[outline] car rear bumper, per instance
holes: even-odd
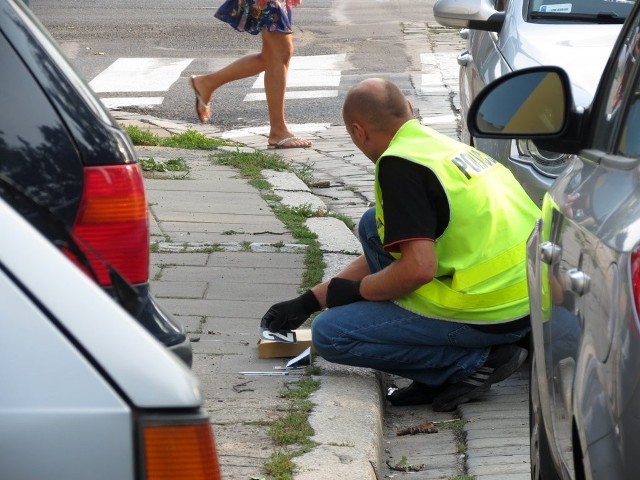
[[[185,362],[190,368],[192,364],[192,350],[191,343],[185,333],[183,324],[163,307],[154,297],[150,291],[148,283],[133,285],[137,298],[135,311],[132,315],[148,332]],[[106,288],[107,292],[113,296],[113,288]]]

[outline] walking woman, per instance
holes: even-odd
[[[255,35],[260,34],[262,39],[262,49],[260,53],[249,54],[240,58],[223,68],[210,74],[191,77],[191,84],[196,96],[196,112],[201,123],[207,122],[211,116],[211,98],[216,89],[229,82],[256,75],[264,71],[264,81],[270,128],[268,143],[270,148],[306,148],[311,146],[311,142],[295,135],[288,127],[285,120],[285,94],[288,69],[293,52],[292,15],[292,7],[300,4],[302,0],[226,0],[216,13],[215,17],[229,24],[238,31],[243,31]]]

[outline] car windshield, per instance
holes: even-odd
[[[532,0],[529,4],[529,10],[528,14],[529,20],[543,20],[577,22],[602,23],[623,23],[636,1],[581,0],[563,2],[559,0]]]

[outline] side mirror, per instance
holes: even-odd
[[[445,26],[497,32],[501,30],[505,17],[504,12],[500,12],[495,9],[493,3],[489,0],[437,0],[434,5],[433,10],[434,16],[437,22]]]
[[[571,112],[572,100],[570,86],[567,74],[559,67],[534,67],[503,76],[483,89],[473,102],[468,113],[468,127],[473,136],[483,138],[534,138],[550,139],[562,135],[566,130]]]

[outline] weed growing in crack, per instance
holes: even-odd
[[[308,400],[309,396],[319,388],[320,381],[309,376],[311,371],[308,367],[304,374],[299,380],[287,384],[287,390],[283,391],[281,395],[288,403],[285,415],[274,421],[269,426],[269,434],[280,449],[272,454],[269,460],[264,466],[265,472],[276,480],[284,480],[291,479],[295,467],[294,458],[308,452],[316,445],[310,438],[315,433],[307,420],[315,405]]]

